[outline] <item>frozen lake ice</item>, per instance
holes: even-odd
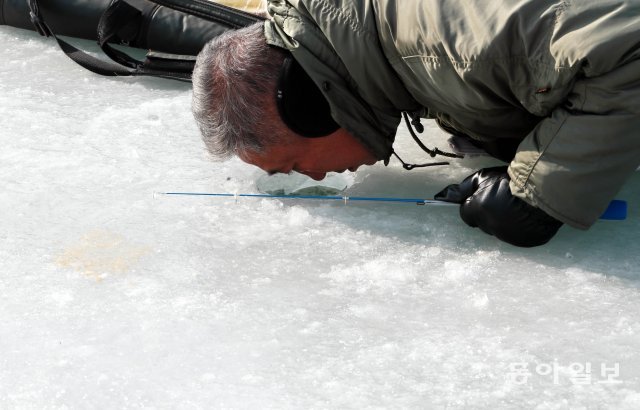
[[[600,222],[586,233],[565,227],[549,245],[531,250],[515,249],[464,225],[454,208],[382,204],[348,204],[274,200],[153,197],[154,191],[257,192],[256,182],[265,174],[235,159],[216,164],[208,158],[190,113],[190,85],[155,79],[101,78],[75,65],[60,52],[54,42],[25,31],[0,26],[0,215],[0,408],[541,408],[640,408],[640,215],[640,173],[635,174],[618,197],[630,201],[630,218],[623,222]],[[352,175],[348,195],[428,197],[488,163],[477,159],[454,162],[450,167],[406,172],[396,163],[366,167]],[[406,160],[423,161],[425,157],[401,128],[396,147]],[[427,122],[423,140],[445,149],[446,136]]]

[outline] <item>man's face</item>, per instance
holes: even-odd
[[[304,174],[315,180],[322,180],[328,172],[343,172],[347,170],[354,171],[361,165],[373,165],[377,160],[373,154],[358,140],[341,127],[335,132],[327,136],[316,138],[306,138],[300,137],[285,145],[273,145],[269,147],[262,153],[245,152],[239,153],[239,157],[245,162],[256,166],[271,174],[278,173],[287,173],[294,171]]]

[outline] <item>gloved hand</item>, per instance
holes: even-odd
[[[460,209],[461,218],[471,227],[478,227],[485,232],[513,245],[523,247],[532,247],[541,245],[547,242],[556,234],[562,223],[539,209],[528,204],[519,198],[512,195],[509,186],[510,179],[507,173],[507,166],[482,169],[464,179],[460,184],[450,185],[436,195],[435,199],[461,204]]]

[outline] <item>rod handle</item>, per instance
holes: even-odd
[[[605,220],[625,220],[627,216],[627,202],[623,200],[612,200],[605,211],[601,216],[600,219]]]

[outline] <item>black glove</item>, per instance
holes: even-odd
[[[483,169],[467,177],[459,184],[450,185],[436,195],[435,199],[461,204],[460,211],[461,218],[471,227],[478,227],[485,232],[513,245],[523,247],[531,247],[541,245],[547,242],[556,234],[562,223],[539,209],[512,195],[509,186],[509,179],[506,166]]]

